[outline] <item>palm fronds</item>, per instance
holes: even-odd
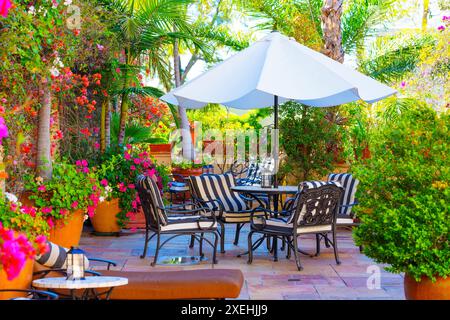
[[[392,36],[394,37],[382,38],[377,39],[371,51],[374,56],[366,59],[360,62],[359,67],[362,72],[371,77],[386,83],[391,83],[402,79],[406,73],[413,71],[419,61],[420,51],[427,46],[433,46],[435,42],[434,38],[430,36],[425,36],[413,37],[399,43],[398,42],[398,37]]]

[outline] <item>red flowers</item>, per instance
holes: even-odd
[[[91,136],[92,134],[89,129],[90,128],[84,128],[80,130],[80,133],[84,135],[86,138]]]

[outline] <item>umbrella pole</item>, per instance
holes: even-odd
[[[274,97],[274,129],[277,130],[279,129],[278,116],[279,109],[278,103],[279,103],[277,94]],[[279,141],[274,142],[276,145],[274,157],[276,172],[278,171],[278,166],[279,146]],[[274,187],[278,189],[278,183],[277,174],[275,174],[274,181]],[[279,139],[278,133],[277,135],[277,139]]]

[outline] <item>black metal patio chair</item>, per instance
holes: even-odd
[[[208,213],[208,209],[197,204],[193,204],[190,210],[186,209],[185,205],[175,206],[165,206],[159,188],[154,180],[141,174],[137,179],[136,185],[146,222],[146,231],[144,249],[141,259],[146,257],[148,244],[152,238],[156,236],[157,240],[156,250],[154,260],[150,265],[155,266],[161,249],[168,241],[180,236],[189,235],[199,241],[200,245],[200,256],[203,256],[202,246],[203,240],[213,247],[213,255],[212,264],[217,263],[216,253],[218,240],[217,223],[215,216]],[[214,243],[203,236],[211,233],[214,237]],[[161,235],[172,235],[167,239],[161,243]]]
[[[316,234],[316,255],[320,254],[320,237],[332,233],[332,241],[327,239],[333,247],[336,263],[340,264],[338,253],[336,238],[336,222],[339,205],[343,189],[339,183],[333,182],[304,182],[300,184],[299,191],[292,201],[292,204],[286,208],[286,217],[276,217],[273,211],[263,208],[255,208],[251,216],[251,230],[248,236],[248,246],[249,254],[248,263],[251,264],[253,260],[253,251],[263,242],[264,238],[271,237],[276,237],[285,243],[287,247],[287,258],[290,258],[292,248],[299,271],[303,269],[299,258],[298,237],[305,234]],[[252,237],[254,233],[259,233],[263,236],[253,244]],[[264,216],[257,215],[258,212],[264,212]]]
[[[250,222],[250,217],[252,212],[252,208],[249,204],[250,201],[255,199],[248,199],[242,196],[238,193],[231,190],[236,184],[233,176],[230,172],[225,174],[209,174],[198,176],[191,176],[190,179],[191,190],[193,194],[193,200],[199,205],[209,209],[213,217],[217,217],[217,221],[220,226],[221,248],[221,253],[225,253],[225,224],[236,224],[236,229],[234,245],[238,245],[240,232],[242,228],[245,224]],[[257,199],[260,206],[264,206],[264,203]]]

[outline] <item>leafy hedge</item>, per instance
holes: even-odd
[[[405,272],[419,280],[423,275],[435,280],[437,276],[445,277],[450,275],[450,187],[450,161],[449,157],[450,135],[450,113],[438,115],[432,108],[421,106],[403,112],[396,122],[382,125],[376,130],[376,143],[372,145],[372,158],[356,165],[351,169],[361,182],[357,195],[360,202],[359,208],[355,208],[362,222],[361,226],[355,229],[354,236],[358,245],[363,245],[365,254],[380,263],[390,264],[387,270],[396,273]]]

